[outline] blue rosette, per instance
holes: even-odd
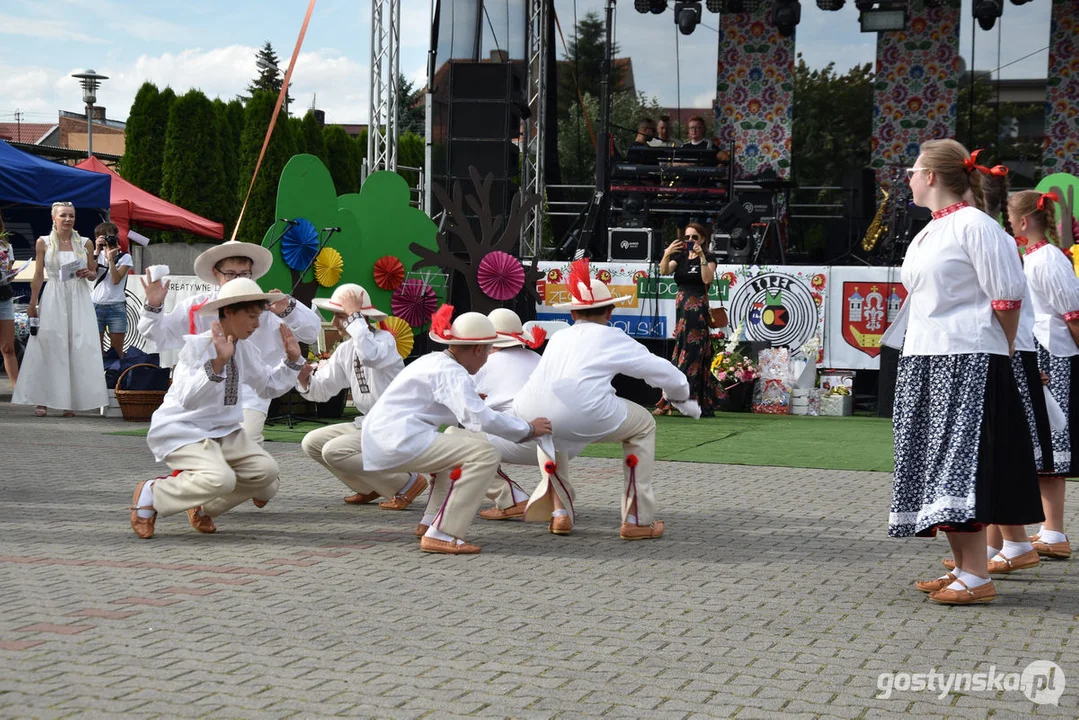
[[[281,242],[281,251],[283,260],[288,267],[301,273],[309,268],[319,250],[319,233],[309,220],[301,218],[284,233]]]

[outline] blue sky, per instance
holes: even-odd
[[[169,0],[44,0],[0,4],[0,121],[12,121],[17,108],[26,122],[55,122],[58,110],[81,110],[81,92],[71,73],[88,67],[109,76],[98,95],[110,118],[125,119],[137,88],[147,79],[181,93],[196,86],[212,97],[230,98],[242,92],[255,73],[254,53],[268,39],[286,65],[307,6],[306,0]],[[296,106],[309,107],[314,96],[330,122],[361,122],[367,120],[370,38],[370,4],[365,0],[318,0],[292,84]],[[679,37],[680,53],[675,53],[675,28],[671,9],[659,16],[638,14],[629,0],[618,3],[615,28],[622,55],[632,56],[637,87],[666,105],[707,106],[714,92],[718,33],[700,26],[693,35]],[[797,48],[814,68],[834,61],[840,70],[874,60],[875,35],[860,33],[852,0],[839,12],[821,12],[812,0],[802,0],[802,21],[797,30]],[[1003,78],[1046,77],[1050,0],[1037,0],[1019,7],[1006,2],[1001,23]],[[422,83],[428,45],[430,0],[402,0],[401,72]],[[488,0],[490,25],[485,24],[485,48],[505,47],[523,0]],[[590,11],[602,12],[603,0],[556,0],[556,8],[568,42],[575,19]],[[987,31],[976,30],[977,69],[997,68],[998,30]],[[972,24],[969,0],[964,0],[961,51],[969,58]],[[705,11],[703,25],[718,27],[718,17]],[[1008,65],[1033,52],[1029,59]]]

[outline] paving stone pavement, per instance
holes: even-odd
[[[142,542],[130,531],[126,510],[135,482],[158,472],[143,438],[107,435],[132,425],[93,416],[37,418],[0,395],[0,717],[435,718],[464,716],[530,718],[839,718],[1079,716],[1079,659],[1073,644],[1079,608],[1074,562],[1054,562],[998,581],[999,600],[985,607],[936,607],[910,583],[939,574],[946,541],[886,538],[890,475],[659,462],[654,485],[667,533],[660,541],[623,542],[617,536],[621,468],[615,460],[580,459],[572,467],[580,494],[578,527],[570,537],[551,536],[542,525],[476,520],[470,538],[484,547],[480,556],[454,557],[421,554],[412,535],[421,507],[399,513],[342,504],[347,489],[303,457],[298,444],[268,444],[282,468],[282,493],[262,511],[248,504],[218,519],[218,534],[198,535],[181,515],[159,520],[157,537]],[[1059,705],[1035,704],[1017,690],[911,692],[898,674],[890,698],[882,698],[880,673],[1016,673],[1037,659],[1059,664],[1068,682]],[[1067,516],[1075,524],[1079,488],[1073,486]],[[510,472],[531,487],[530,473],[515,467]]]

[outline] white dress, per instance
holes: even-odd
[[[41,405],[56,409],[80,411],[93,410],[108,404],[101,351],[95,312],[90,297],[90,282],[84,279],[74,279],[64,283],[59,278],[61,265],[75,260],[78,255],[70,250],[46,253],[46,266],[50,280],[45,285],[39,303],[40,326],[37,335],[30,338],[12,397],[12,404]]]

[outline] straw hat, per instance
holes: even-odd
[[[343,296],[350,291],[354,293],[359,297],[361,307],[360,312],[365,316],[377,321],[385,319],[388,315],[374,307],[368,293],[362,286],[352,283],[346,283],[338,286],[333,292],[330,298],[316,298],[312,300],[312,305],[317,308],[340,314],[344,313],[341,303]]]
[[[432,318],[429,336],[433,341],[447,345],[492,345],[503,340],[502,336],[498,335],[491,321],[485,315],[475,312],[467,312],[460,315],[451,324],[449,320],[453,311],[453,306],[447,304],[439,308]]]
[[[603,282],[591,276],[588,259],[584,258],[571,263],[567,288],[573,298],[570,302],[553,304],[553,308],[564,309],[582,309],[600,308],[628,300],[630,296],[614,296]]]
[[[525,346],[534,349],[540,346],[546,338],[546,331],[542,328],[534,326],[529,334],[525,334],[522,323],[519,317],[514,311],[504,308],[497,308],[489,313],[487,317],[492,323],[497,333],[503,340],[493,344],[495,348],[505,349],[520,346]]]
[[[198,315],[217,315],[219,308],[251,301],[264,301],[272,303],[285,299],[285,295],[281,293],[265,293],[254,280],[243,278],[236,278],[225,283],[221,288],[215,300],[206,303],[198,309]]]
[[[252,279],[257,279],[266,274],[272,265],[273,259],[272,253],[268,249],[253,243],[237,241],[228,241],[202,252],[196,258],[194,264],[194,272],[201,280],[216,285],[218,281],[212,272],[216,265],[226,258],[239,257],[250,259],[252,263]]]

